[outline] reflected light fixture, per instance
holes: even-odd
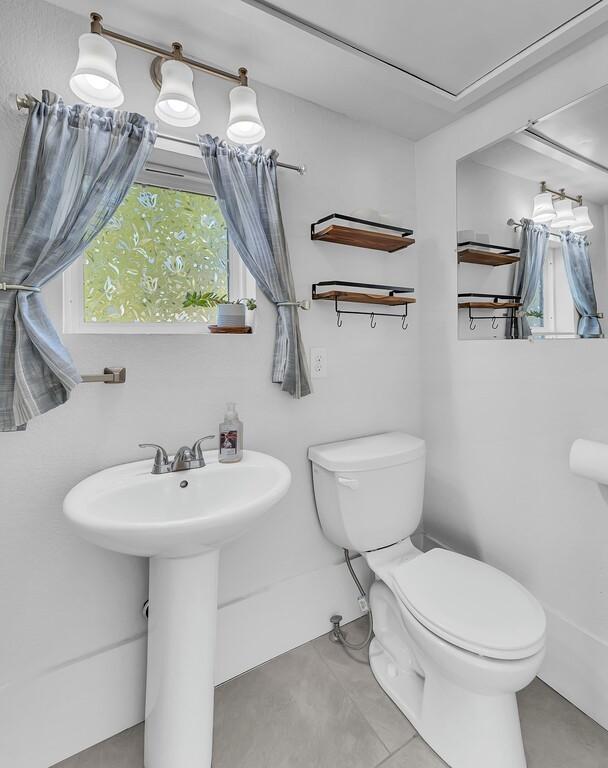
[[[92,11],[90,15],[91,27],[90,32],[79,37],[79,60],[70,80],[70,87],[77,97],[85,102],[105,107],[116,107],[123,103],[124,95],[119,83],[116,68],[116,52],[109,38],[155,55],[150,70],[151,78],[160,91],[154,110],[158,118],[168,124],[180,127],[195,126],[200,120],[200,111],[196,103],[193,87],[193,70],[200,71],[232,82],[236,85],[230,93],[230,112],[227,130],[228,140],[241,144],[254,144],[260,142],[266,133],[258,110],[256,93],[248,84],[247,68],[241,67],[236,75],[182,55],[182,45],[174,42],[171,51],[155,45],[105,28],[101,14]]]
[[[557,199],[554,203],[556,214],[555,218],[551,221],[551,228],[556,229],[570,229],[576,222],[573,212],[572,205],[572,201],[569,199]]]
[[[594,226],[589,216],[588,210],[587,206],[580,205],[573,210],[573,214],[575,218],[575,224],[570,227],[571,231],[576,233],[580,233],[592,230]]]
[[[553,198],[551,192],[542,192],[534,197],[534,205],[532,217],[535,223],[544,223],[546,224],[555,219],[556,215],[553,203]]]

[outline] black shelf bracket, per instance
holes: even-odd
[[[335,213],[332,213],[322,218],[311,224],[311,239],[313,239],[316,232],[315,228],[320,225],[333,219],[338,219],[350,222],[374,227],[392,231],[399,233],[401,237],[408,237],[414,234],[414,230],[410,229],[362,219],[347,215]]]

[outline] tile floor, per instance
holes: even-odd
[[[415,730],[377,685],[365,660],[365,652],[348,652],[323,636],[220,686],[216,691],[214,750],[214,768],[357,768],[440,768],[445,765],[416,734]],[[608,733],[542,682],[537,680],[519,695],[520,713],[529,768],[606,768],[608,764]],[[143,727],[139,725],[58,764],[53,768],[143,768]],[[349,625],[349,636],[354,640],[362,636],[366,628],[364,620]]]

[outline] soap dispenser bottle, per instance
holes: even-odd
[[[226,411],[223,422],[219,426],[219,462],[226,463],[237,462],[241,460],[243,448],[243,425],[238,416],[235,402],[228,402],[226,405]]]

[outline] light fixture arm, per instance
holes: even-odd
[[[563,200],[568,199],[576,203],[580,206],[584,205],[583,204],[583,199],[582,195],[575,196],[567,195],[564,187],[559,190],[554,190],[548,187],[547,186],[545,181],[541,181],[540,184],[541,193],[549,192],[553,195],[555,199],[559,199]]]
[[[108,29],[103,26],[103,18],[98,12],[90,13],[91,33],[100,35],[147,52],[163,59],[178,59],[192,68],[202,72],[234,82],[240,85],[247,85],[247,69],[242,67],[236,74],[208,65],[191,58],[183,56],[181,43],[173,43],[171,51],[161,47]],[[152,77],[156,84],[155,72],[151,71]]]

